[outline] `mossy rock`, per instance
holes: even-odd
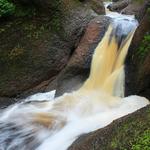
[[[50,22],[42,20],[43,18],[33,20],[25,19],[20,19],[9,22],[5,24],[1,25],[0,55],[0,96],[14,96],[27,89],[33,87],[42,81],[47,79],[57,74],[63,67],[66,64],[70,54],[71,48],[73,45],[66,41],[66,42],[57,34],[53,33],[48,27]]]
[[[149,37],[150,29],[150,24],[149,15],[147,12],[144,17],[136,31],[132,41],[126,61],[126,95],[134,95],[132,94],[140,95],[145,97],[150,98],[150,77],[149,79],[150,73],[150,46],[149,41],[150,41]]]
[[[82,136],[74,142],[70,148],[68,150],[117,150],[149,150],[150,144],[150,105],[144,108],[143,108],[136,112],[128,115],[115,121],[106,127],[102,129],[100,129],[96,131]]]
[[[0,26],[0,97],[14,97],[26,90],[30,89],[37,85],[43,81],[48,80],[56,75],[63,69],[66,64],[86,26],[89,21],[94,17],[93,12],[91,8],[86,6],[77,0],[72,0],[70,1],[66,0],[56,1],[52,0],[36,1],[33,0],[28,3],[30,1],[24,1],[24,5],[22,5],[22,1],[14,0],[15,4],[18,9],[12,18],[8,18],[1,21]],[[34,8],[32,12],[32,8]]]
[[[150,34],[148,31],[144,36],[141,42],[140,43],[139,47],[138,47],[135,56],[136,54],[139,59],[140,62],[141,60],[141,64],[149,53],[150,51]]]

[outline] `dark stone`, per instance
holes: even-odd
[[[59,96],[66,92],[70,92],[79,88],[87,78],[90,70],[92,56],[96,47],[103,37],[104,34],[107,29],[107,27],[109,23],[109,18],[105,16],[99,16],[90,22],[86,29],[86,30],[79,43],[78,46],[74,52],[67,65],[59,75],[58,77],[58,81],[56,93],[56,96]]]
[[[140,22],[143,18],[147,10],[150,6],[150,1],[149,0],[145,0],[140,2],[135,1],[131,1],[131,2],[127,7],[122,10],[121,11],[122,14],[131,15],[135,15],[136,19]]]
[[[121,0],[123,1],[118,1],[109,5],[108,6],[107,8],[111,11],[115,11],[119,12],[124,8],[128,6],[130,2],[130,0]]]
[[[144,17],[135,33],[134,37],[132,41],[126,61],[126,88],[125,86],[126,91],[125,93],[126,96],[131,95],[135,95],[133,94],[140,95],[146,97],[150,99],[150,60],[150,49],[142,61],[141,57],[137,52],[142,41],[147,32],[150,32],[150,25],[149,14],[147,13]]]
[[[2,109],[6,108],[10,105],[13,104],[18,101],[16,98],[0,97],[0,109]]]
[[[43,0],[45,1],[37,0],[38,1],[32,0],[33,5],[37,7],[41,7],[41,12],[37,10],[35,15],[13,18],[9,20],[3,20],[0,24],[0,97],[14,97],[20,94],[25,91],[32,89],[44,81],[53,79],[66,65],[82,34],[85,27],[89,22],[95,15],[90,7],[86,6],[77,0],[73,0],[69,1],[65,0],[61,1],[60,6],[57,5],[58,1],[50,0]],[[28,3],[30,1],[24,0],[20,2]],[[49,12],[45,11],[47,6],[48,8]],[[19,3],[19,1],[15,0],[16,1]]]

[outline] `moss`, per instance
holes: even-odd
[[[135,2],[142,4],[144,1],[145,0],[132,0]]]
[[[0,28],[0,33],[4,32],[6,30],[4,28]]]
[[[16,45],[16,46],[11,49],[5,51],[1,51],[0,56],[0,67],[2,64],[3,68],[5,65],[5,69],[3,71],[5,70],[8,71],[7,69],[10,67],[12,70],[14,66],[18,66],[22,65],[22,61],[26,55],[27,51],[19,44]],[[7,73],[4,75],[7,76]],[[9,73],[8,75],[10,75]]]
[[[0,17],[6,17],[12,15],[10,16],[17,17],[30,17],[35,16],[37,12],[36,8],[31,5],[30,6],[22,5],[19,3],[15,3],[15,4],[11,2],[10,2],[7,0],[0,0]]]
[[[73,1],[66,0],[62,0],[62,10],[71,10],[75,8],[76,7],[81,6],[81,2],[78,0],[71,0]]]
[[[117,142],[116,141],[112,141],[111,143],[111,147],[114,149],[117,148]]]
[[[71,15],[75,8],[76,9],[79,7],[77,6],[81,6],[81,2],[78,0],[71,0],[73,1],[65,0],[57,0],[59,1],[54,1],[51,5],[52,12],[51,15],[51,19],[49,21],[49,27],[50,27],[52,32],[57,32],[61,36],[64,31],[63,30],[64,19],[65,21],[67,17],[67,20],[70,16],[71,17]],[[69,18],[71,19],[73,18]]]
[[[21,58],[21,57],[24,53],[24,49],[19,45],[17,45],[17,46],[13,48],[10,52],[9,54],[8,52],[8,58],[11,60],[17,59]]]
[[[150,50],[150,33],[147,33],[144,37],[141,43],[140,44],[140,45],[137,51],[137,55],[138,55],[141,61],[143,61],[145,57],[148,53]]]
[[[148,120],[147,121],[140,119],[142,120],[137,120],[129,119],[126,123],[121,126],[119,126],[117,131],[113,131],[116,133],[112,139],[109,148],[111,150],[111,149],[116,150],[114,149],[123,150],[129,149],[136,150],[149,150],[147,149],[150,143],[150,128],[149,124],[150,120],[150,117],[147,116]],[[148,109],[147,115],[150,115]],[[140,148],[140,149],[137,148],[141,147]]]
[[[134,150],[149,150],[150,148],[150,129],[147,130],[146,129],[142,135],[135,139],[135,143],[133,144],[131,149]]]
[[[150,8],[148,8],[147,11],[150,16]]]
[[[61,28],[61,22],[60,13],[59,12],[55,12],[55,14],[52,18],[51,23],[50,21],[52,31],[54,31],[59,32]]]
[[[14,13],[14,17],[31,17],[36,15],[37,13],[37,9],[36,11],[35,7],[31,6],[30,7],[21,5],[20,4],[16,4],[15,12]]]
[[[150,8],[147,9],[147,11],[149,20],[150,22]]]
[[[0,17],[4,17],[9,16],[14,14],[15,10],[15,5],[11,2],[7,0],[0,0]]]
[[[24,23],[23,26],[24,32],[26,33],[26,37],[30,39],[36,39],[36,40],[40,38],[44,33],[47,29],[46,27],[46,23],[45,25],[41,25],[32,23]]]

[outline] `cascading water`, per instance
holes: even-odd
[[[79,135],[90,132],[103,127],[109,124],[114,120],[118,118],[133,112],[149,104],[148,100],[142,97],[137,96],[133,96],[122,98],[124,94],[124,60],[134,33],[137,23],[134,18],[117,14],[119,17],[112,17],[113,23],[109,27],[102,40],[97,47],[93,56],[90,75],[87,80],[80,89],[71,93],[67,93],[56,99],[53,98],[54,90],[53,93],[42,93],[28,98],[23,102],[9,107],[2,111],[0,118],[0,150],[35,150],[33,149],[42,150],[66,150]],[[49,101],[34,101],[32,99],[45,100],[45,96]]]

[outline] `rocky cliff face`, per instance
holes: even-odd
[[[126,63],[126,95],[131,95],[135,94],[147,97],[148,98],[150,98],[150,77],[149,79],[150,73],[150,48],[149,44],[150,30],[150,24],[149,13],[147,12],[143,18],[134,36],[133,40],[129,49],[129,52]]]
[[[109,17],[103,16],[98,16],[89,23],[82,38],[81,39],[78,45],[69,61],[67,65],[59,75],[58,78],[57,87],[56,96],[60,96],[61,95],[65,92],[70,92],[79,88],[88,77],[91,65],[91,62],[92,56],[97,45],[103,37],[104,34],[109,24]]]
[[[12,97],[17,95],[29,89],[34,87],[43,81],[52,79],[64,68],[73,52],[88,22],[97,15],[94,8],[92,3],[86,4],[77,0],[61,0],[57,1],[53,0],[25,0],[17,1],[19,0],[14,0],[16,7],[16,11],[15,15],[10,18],[1,18],[0,29],[0,97]],[[104,7],[101,6],[102,9],[100,13],[104,15]]]

